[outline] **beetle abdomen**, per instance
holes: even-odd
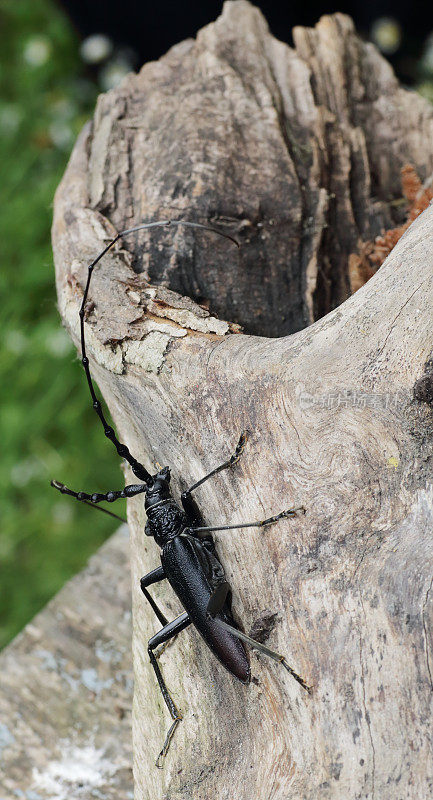
[[[219,626],[207,613],[208,604],[216,589],[229,590],[222,565],[213,553],[199,539],[187,534],[183,534],[170,540],[162,550],[161,559],[166,577],[189,615],[191,620],[211,650],[229,672],[246,684],[250,679],[250,669],[248,659],[242,642],[229,632]],[[223,608],[215,614],[216,619],[220,618],[229,624],[235,626],[228,604],[224,602]]]

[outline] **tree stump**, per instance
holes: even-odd
[[[161,771],[154,766],[170,721],[147,657],[147,641],[159,626],[139,590],[139,577],[160,563],[156,544],[144,538],[145,517],[142,498],[128,502],[132,544],[135,684],[134,723],[136,800],[365,798],[403,800],[429,798],[433,792],[432,723],[433,518],[432,451],[433,416],[433,207],[429,207],[411,226],[373,278],[351,297],[350,264],[362,243],[403,222],[400,172],[411,163],[423,181],[433,173],[433,109],[425,100],[401,88],[388,65],[373,46],[358,39],[350,19],[339,14],[322,18],[314,30],[295,28],[293,49],[271,37],[260,11],[243,0],[225,3],[221,18],[100,98],[94,119],[81,134],[56,197],[53,235],[60,314],[76,343],[86,266],[118,231],[151,219],[185,219],[214,224],[240,239],[240,256],[226,240],[180,228],[138,233],[114,247],[95,270],[86,327],[91,366],[123,441],[151,472],[158,463],[172,466],[172,483],[178,493],[227,457],[244,428],[251,435],[240,464],[199,488],[195,496],[209,524],[225,524],[263,518],[293,505],[305,505],[306,514],[262,530],[240,530],[216,534],[217,548],[233,588],[234,615],[246,631],[255,630],[315,687],[311,697],[267,657],[251,652],[252,684],[243,687],[215,660],[194,629],[187,629],[161,657],[161,669],[184,717]],[[158,584],[152,592],[170,620],[182,610],[169,586]]]

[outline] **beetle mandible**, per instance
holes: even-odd
[[[98,493],[76,492],[57,480],[51,481],[51,485],[62,493],[98,508],[97,504],[103,501],[111,503],[120,498],[128,498],[144,493],[147,518],[145,533],[153,538],[161,550],[161,564],[141,579],[141,589],[163,628],[148,641],[148,654],[172,722],[156,762],[157,767],[161,767],[175,730],[182,718],[167,688],[154,651],[190,625],[194,625],[212,652],[229,672],[244,684],[250,682],[250,668],[244,642],[278,661],[308,693],[310,688],[302,677],[291,668],[285,658],[250,637],[237,628],[231,612],[231,590],[215,548],[212,532],[251,527],[263,527],[305,511],[304,507],[291,508],[265,520],[220,526],[206,526],[191,493],[213,476],[225,469],[233,468],[240,458],[247,440],[247,431],[242,432],[233,455],[195,483],[181,495],[181,506],[175,501],[170,488],[170,467],[165,467],[152,474],[131,454],[127,446],[117,439],[114,429],[108,424],[93,384],[86,349],[84,325],[86,306],[93,269],[120,238],[142,229],[157,227],[182,225],[213,232],[231,240],[238,246],[236,239],[207,225],[181,220],[169,220],[142,224],[118,233],[88,267],[87,280],[79,313],[82,361],[94,408],[103,426],[105,435],[114,445],[118,454],[128,462],[134,474],[142,483],[127,485],[124,489]],[[149,586],[166,578],[186,611],[172,621],[168,621],[148,591]],[[99,506],[99,510],[111,513]]]

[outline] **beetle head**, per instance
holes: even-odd
[[[170,487],[170,482],[171,476],[169,467],[164,467],[152,476],[153,480],[152,484],[149,485],[146,491],[145,506],[146,509],[160,501],[168,498],[171,496]]]

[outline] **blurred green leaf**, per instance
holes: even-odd
[[[0,219],[1,296],[0,313],[3,348],[0,355],[0,434],[1,438],[0,487],[1,502],[0,557],[2,565],[2,597],[0,611],[0,646],[6,643],[86,561],[89,556],[116,526],[115,521],[57,493],[49,485],[50,478],[58,478],[76,489],[97,490],[120,487],[123,480],[118,459],[108,445],[92,410],[82,371],[57,315],[50,237],[53,195],[67,164],[68,150],[85,120],[91,115],[98,89],[89,79],[79,55],[79,42],[69,23],[56,5],[48,0],[0,0],[0,200],[2,212]],[[125,515],[122,506],[116,512]]]

